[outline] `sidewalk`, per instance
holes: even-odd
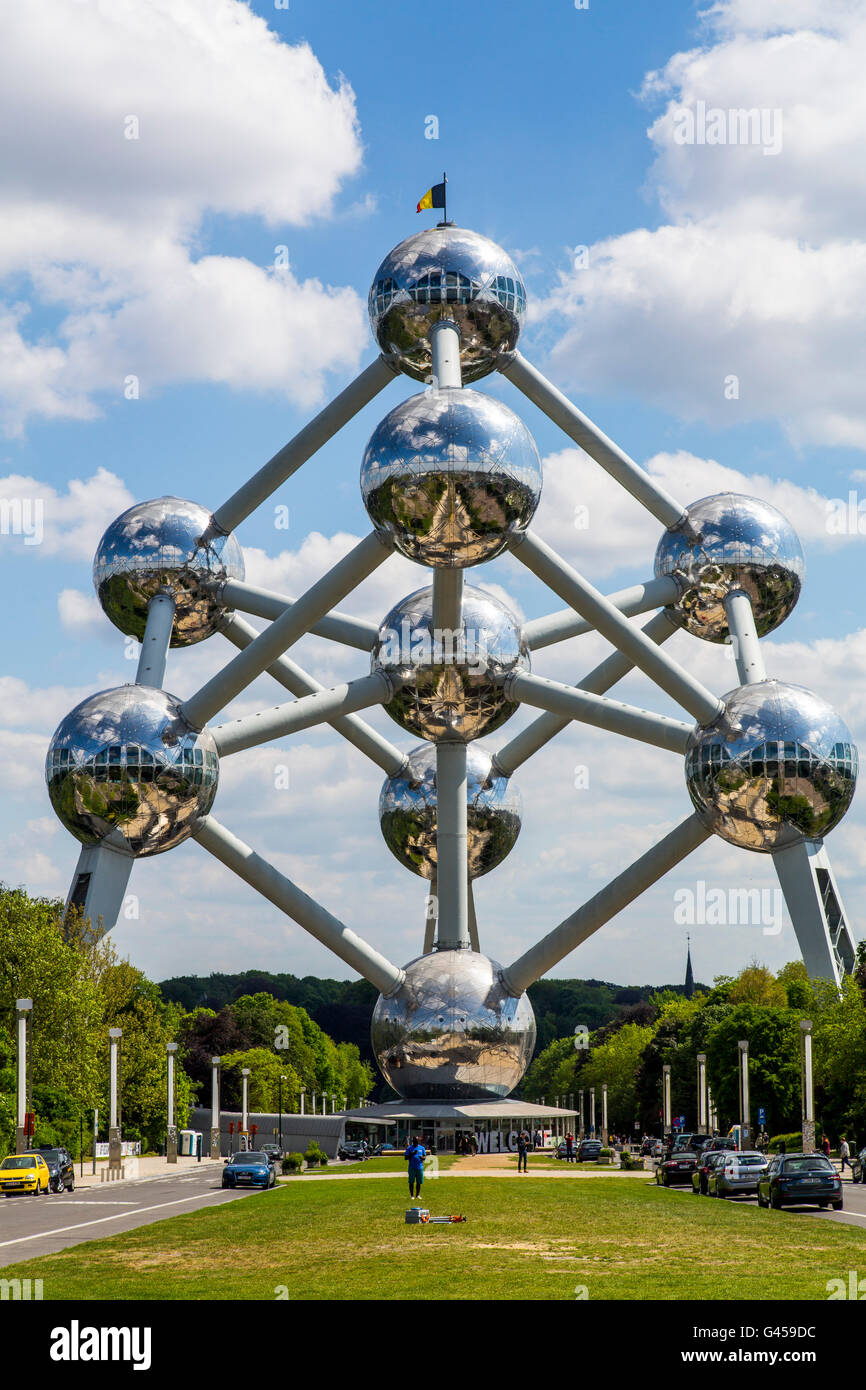
[[[179,1157],[176,1164],[169,1164],[163,1156],[123,1158],[123,1177],[108,1180],[108,1159],[97,1159],[96,1174],[92,1175],[92,1160],[84,1159],[84,1175],[80,1177],[80,1164],[75,1162],[75,1189],[107,1186],[110,1181],[115,1185],[133,1181],[178,1176],[210,1168],[215,1172],[221,1171],[223,1161],[205,1158],[199,1163],[195,1157]]]

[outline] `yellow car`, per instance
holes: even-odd
[[[0,1162],[0,1191],[8,1197],[18,1193],[26,1192],[31,1194],[48,1193],[50,1186],[50,1175],[47,1163],[40,1153],[27,1153],[20,1155],[9,1155]]]

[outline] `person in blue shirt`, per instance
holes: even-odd
[[[408,1178],[411,1198],[420,1197],[423,1180],[423,1165],[427,1151],[416,1135],[404,1150],[404,1158],[408,1163]]]

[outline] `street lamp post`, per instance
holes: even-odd
[[[602,1083],[602,1141],[605,1146],[608,1142],[608,1088],[607,1083]]]
[[[178,1140],[177,1127],[175,1121],[175,1058],[178,1045],[174,1042],[166,1043],[167,1063],[167,1112],[166,1153],[167,1163],[176,1164],[178,1156]]]
[[[122,1123],[121,1100],[121,1047],[122,1029],[112,1027],[109,1031],[109,1173],[113,1174],[122,1172],[122,1144],[121,1131]]]
[[[812,1020],[800,1020],[801,1058],[801,1128],[803,1153],[814,1152],[815,1142],[814,1090],[812,1044]]]
[[[697,1056],[697,1125],[698,1133],[703,1134],[707,1132],[708,1121],[707,1110],[706,1054],[700,1052]]]
[[[30,1057],[31,1023],[33,1002],[31,998],[20,998],[16,1000],[17,1020],[17,1107],[16,1154],[22,1154],[27,1150],[30,1125],[29,1115],[30,1085],[31,1074]]]
[[[282,1083],[288,1079],[282,1074],[279,1078],[279,1129],[278,1142],[282,1154],[283,1139],[282,1134],[282,1116],[283,1112],[282,1093]]]
[[[662,1098],[663,1140],[669,1141],[672,1127],[671,1104],[671,1067],[668,1063],[663,1065]]]
[[[595,1087],[589,1087],[589,1125],[590,1137],[595,1138],[595,1121],[596,1117],[595,1100]]]
[[[211,1056],[212,1078],[210,1155],[212,1158],[220,1159],[221,1153],[221,1058],[217,1056]]]
[[[242,1145],[245,1150],[249,1150],[249,1116],[248,1091],[250,1072],[250,1068],[242,1068]]]
[[[748,1057],[748,1040],[740,1040],[738,1044],[739,1062],[739,1077],[740,1149],[748,1148],[750,1139],[750,1107]]]
[[[583,1139],[585,1136],[584,1111],[584,1090],[580,1089],[578,1093],[578,1133],[579,1139]]]
[[[305,1087],[301,1087],[300,1092],[300,1114],[302,1117],[305,1113],[305,1097],[306,1091]]]

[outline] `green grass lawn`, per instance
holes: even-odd
[[[866,1264],[866,1233],[855,1227],[663,1190],[650,1181],[597,1180],[571,1184],[516,1176],[452,1179],[424,1184],[424,1202],[434,1214],[465,1213],[465,1225],[405,1226],[408,1194],[393,1182],[300,1182],[3,1269],[4,1277],[43,1278],[45,1299],[222,1299],[271,1300],[285,1287],[291,1300],[500,1299],[573,1300],[581,1285],[594,1300],[759,1299],[824,1300],[827,1281]]]
[[[402,1157],[374,1157],[363,1162],[338,1164],[331,1162],[325,1170],[320,1169],[304,1170],[312,1173],[324,1171],[340,1174],[361,1172],[370,1173],[387,1172],[407,1174],[408,1170],[408,1164],[406,1160]],[[456,1155],[443,1155],[438,1157],[438,1163],[441,1171],[452,1166],[456,1159]]]

